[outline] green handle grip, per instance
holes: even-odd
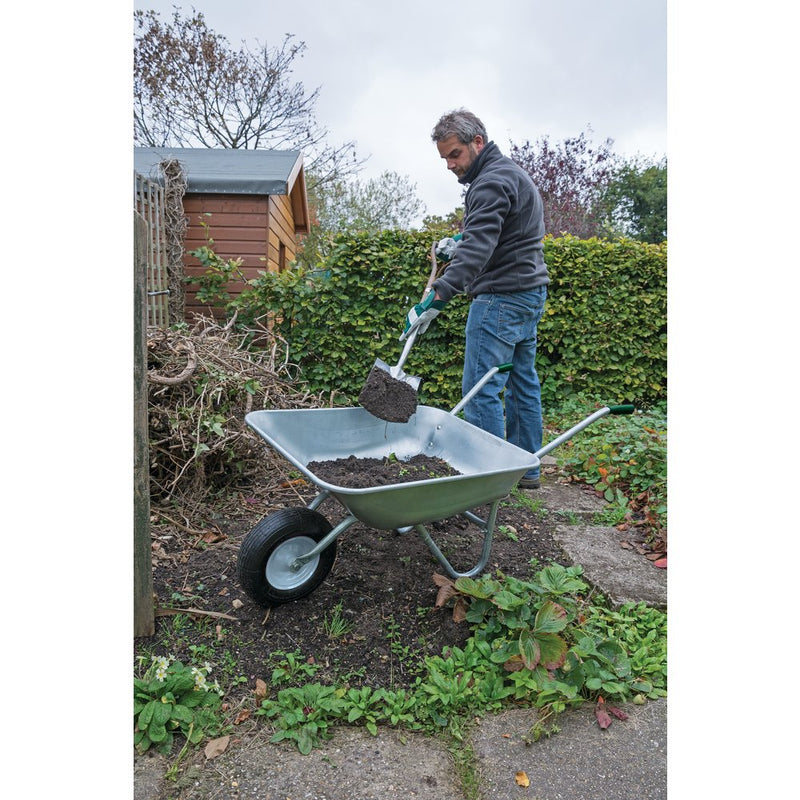
[[[508,362],[503,364],[497,365],[498,372],[510,372],[513,368],[513,363]]]
[[[634,412],[635,408],[634,404],[626,404],[622,405],[609,406],[610,413],[615,414],[629,414]]]

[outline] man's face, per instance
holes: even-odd
[[[478,135],[468,144],[461,143],[456,136],[454,135],[436,143],[440,155],[446,162],[447,168],[460,178],[465,174],[484,147],[483,137]]]

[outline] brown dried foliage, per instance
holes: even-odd
[[[278,458],[245,423],[245,417],[251,410],[309,408],[330,405],[333,399],[310,395],[295,378],[293,366],[288,362],[287,343],[266,329],[241,331],[235,327],[235,318],[223,326],[213,319],[203,317],[188,331],[152,328],[148,330],[148,400],[151,504],[178,504],[189,518],[213,494],[251,484],[254,476],[262,473],[270,461]],[[281,464],[278,471],[284,472],[287,465]]]

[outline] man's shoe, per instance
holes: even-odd
[[[526,478],[524,477],[519,480],[518,484],[518,488],[523,489],[536,489],[540,488],[540,478]]]

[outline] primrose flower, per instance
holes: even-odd
[[[208,690],[208,686],[206,680],[206,676],[201,669],[196,667],[192,667],[191,672],[194,677],[195,681],[195,690],[206,691]]]
[[[161,656],[152,656],[153,665],[156,667],[155,676],[156,680],[162,681],[166,679],[166,675],[169,662],[168,658]]]

